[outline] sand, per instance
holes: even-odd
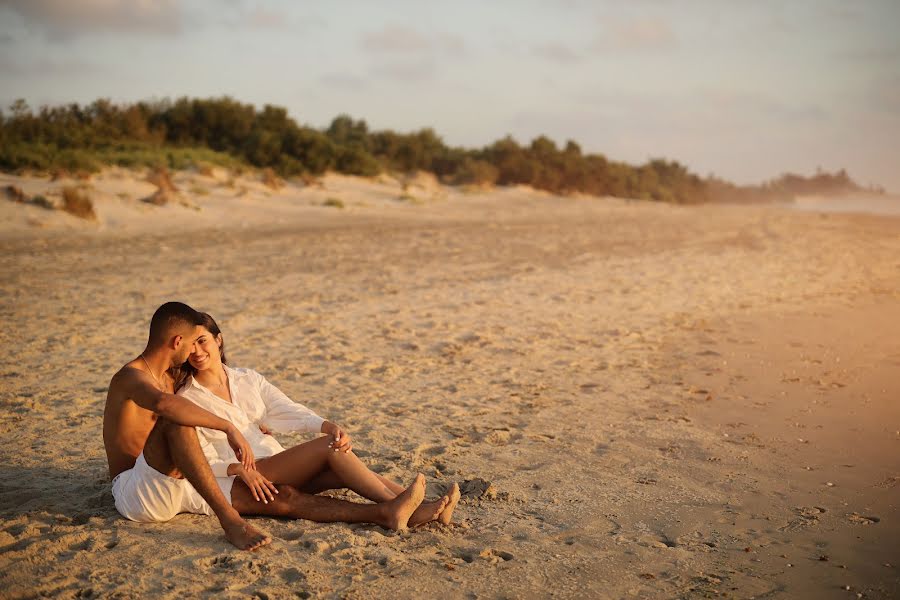
[[[0,596],[13,598],[62,597],[567,598],[892,598],[900,594],[900,219],[746,206],[679,207],[606,198],[560,198],[522,188],[463,191],[428,182],[327,177],[317,185],[268,189],[253,175],[177,173],[184,202],[159,207],[139,202],[155,190],[140,173],[111,169],[87,183],[99,218],[95,224],[35,206],[0,201],[0,405]],[[433,495],[460,480],[464,493],[454,524],[395,534],[377,527],[254,519],[275,536],[272,545],[251,555],[231,548],[211,519],[187,514],[154,526],[127,522],[114,510],[101,437],[102,409],[109,377],[143,348],[149,316],[160,303],[177,298],[213,314],[223,328],[231,364],[257,369],[292,397],[348,428],[358,452],[373,468],[404,482],[422,471]],[[0,184],[52,195],[64,182],[0,175]],[[307,438],[281,435],[287,445]],[[345,207],[322,206],[331,197]]]

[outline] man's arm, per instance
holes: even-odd
[[[137,369],[127,367],[116,374],[111,385],[120,388],[124,397],[129,398],[144,409],[149,410],[177,424],[194,427],[205,427],[226,432],[233,424],[209,412],[183,397],[161,391],[156,386],[147,373]]]
[[[200,407],[184,397],[164,392],[158,389],[148,374],[138,369],[126,367],[119,371],[114,377],[110,387],[119,387],[124,397],[129,398],[141,407],[177,424],[192,427],[204,427],[225,432],[228,437],[229,444],[246,468],[255,470],[255,461],[249,444],[241,433],[231,422],[221,418]]]

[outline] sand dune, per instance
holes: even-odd
[[[181,597],[215,593],[227,597],[645,597],[891,598],[900,593],[897,490],[900,483],[900,218],[794,212],[774,207],[674,206],[591,198],[560,198],[524,189],[466,192],[418,182],[327,177],[318,185],[269,188],[253,175],[177,173],[174,182],[189,202],[156,207],[139,201],[156,189],[139,174],[112,169],[88,182],[98,218],[95,224],[37,206],[2,201],[0,271],[0,405],[0,588],[7,597]],[[233,550],[208,517],[184,515],[159,526],[127,522],[113,508],[100,432],[106,386],[112,373],[144,346],[148,317],[160,302],[177,298],[213,314],[223,327],[232,364],[255,368],[296,399],[347,427],[361,456],[381,472],[403,481],[422,471],[433,495],[460,480],[464,492],[456,523],[397,534],[373,527],[258,519],[275,536],[272,546],[252,555]],[[0,175],[0,183],[51,196],[64,183]],[[304,437],[282,436],[286,445]]]

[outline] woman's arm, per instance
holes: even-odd
[[[326,421],[307,407],[293,401],[258,373],[252,372],[256,380],[260,395],[266,409],[261,422],[271,430],[279,433],[302,432],[324,432],[323,425]]]

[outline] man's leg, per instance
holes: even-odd
[[[312,494],[331,489],[348,488],[375,502],[383,502],[397,497],[404,489],[401,485],[371,470],[353,453],[335,453],[328,445],[329,438],[325,436],[290,449],[273,457],[260,461],[260,472],[277,483],[289,483],[301,491]],[[423,502],[409,519],[410,527],[437,520],[446,525],[450,523],[461,493],[455,482],[446,495],[436,500]],[[364,487],[354,487],[354,478],[360,472],[371,483]],[[354,468],[335,470],[332,464]],[[374,481],[382,487],[374,486],[375,494],[372,493]],[[295,481],[279,481],[283,477]]]
[[[418,474],[415,481],[395,498],[386,502],[375,504],[363,504],[304,493],[289,485],[278,485],[278,494],[266,504],[256,500],[247,486],[240,480],[235,481],[232,496],[233,506],[242,514],[249,514],[275,516],[323,522],[373,523],[393,530],[406,529],[410,517],[422,502],[425,491],[425,478]]]
[[[449,524],[454,510],[459,499],[459,491],[458,484],[454,483],[449,492],[445,496],[432,501],[423,501],[410,518],[408,524],[411,528],[432,521],[439,520],[445,524]],[[326,467],[298,490],[310,494],[317,494],[323,491],[349,487],[337,473]],[[392,493],[394,498],[405,490],[402,486],[379,474],[372,472]],[[379,499],[368,498],[375,501]]]
[[[199,444],[195,428],[181,426],[159,417],[146,443],[143,452],[148,465],[159,472],[170,477],[187,479],[215,513],[229,541],[240,549],[252,550],[269,543],[270,537],[246,522],[223,494],[219,487]]]

